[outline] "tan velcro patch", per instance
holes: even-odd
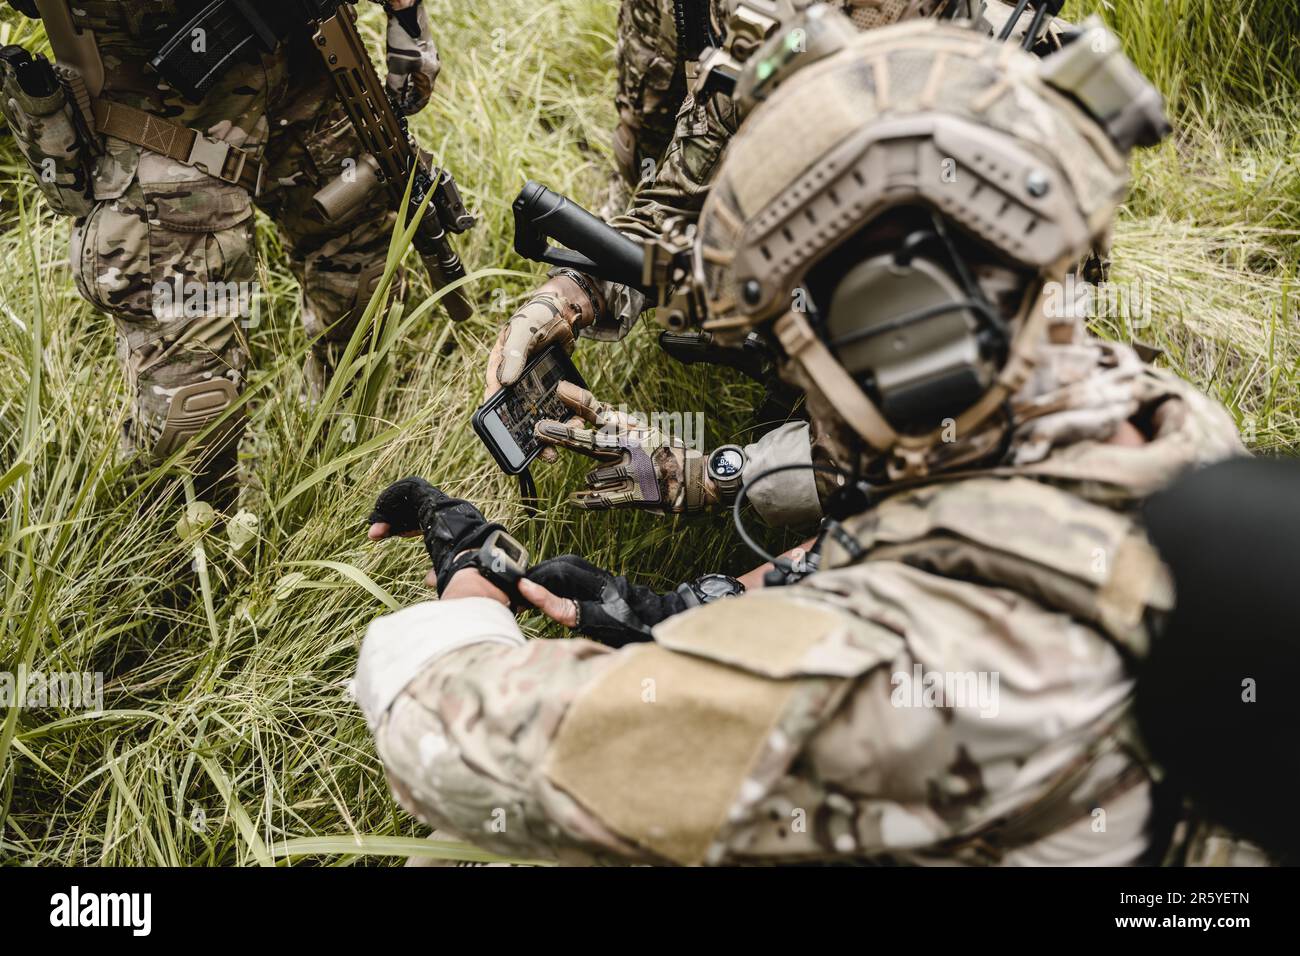
[[[702,864],[711,843],[725,823],[740,788],[800,682],[775,681],[647,643],[628,650],[622,663],[603,673],[571,706],[559,729],[544,768],[548,778],[614,831],[664,858],[682,864]]]
[[[772,678],[807,676],[855,677],[899,653],[901,638],[879,626],[820,601],[801,596],[795,587],[751,592],[740,599],[721,600],[684,615],[671,616],[654,629],[655,640],[661,646],[732,665]]]

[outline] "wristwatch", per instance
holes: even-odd
[[[478,549],[465,557],[462,566],[474,567],[490,582],[508,595],[514,606],[529,606],[518,591],[518,584],[527,571],[529,564],[529,553],[519,542],[502,529],[498,528],[490,533]]]
[[[677,589],[677,593],[683,600],[688,609],[704,604],[709,604],[721,599],[741,595],[746,590],[743,584],[735,578],[724,574],[713,573],[704,575],[692,581],[681,584]]]
[[[743,470],[747,461],[744,450],[738,445],[724,445],[717,448],[709,454],[706,467],[708,477],[726,501],[733,501],[741,488]]]

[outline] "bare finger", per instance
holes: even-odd
[[[576,627],[577,622],[577,603],[571,599],[559,597],[535,582],[523,577],[518,584],[520,593],[541,613],[557,623],[570,628]]]

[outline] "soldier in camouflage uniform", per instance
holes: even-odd
[[[116,320],[119,358],[133,397],[125,443],[156,460],[167,457],[222,415],[242,390],[248,357],[245,330],[255,318],[254,207],[262,209],[279,227],[300,292],[301,317],[313,345],[305,372],[307,396],[318,396],[381,276],[394,219],[378,194],[340,222],[327,222],[312,204],[315,193],[364,153],[307,35],[298,36],[271,55],[234,63],[200,104],[189,103],[148,68],[148,61],[198,8],[187,0],[143,0],[131,3],[89,0],[70,5],[75,27],[93,32],[105,74],[99,105],[130,117],[153,116],[171,123],[158,134],[169,138],[193,129],[219,150],[226,145],[248,153],[244,176],[238,182],[110,134],[99,137],[104,151],[91,170],[85,207],[64,210],[77,216],[72,233],[70,264],[80,293]],[[421,7],[422,37],[414,42],[392,17],[389,23],[389,81],[407,110],[417,111],[428,101],[439,64],[426,14]],[[210,438],[200,471],[201,486],[217,484],[219,498],[230,496],[242,415],[232,415],[225,431]],[[390,9],[407,9],[419,0],[397,0]]]
[[[616,106],[618,122],[613,139],[616,167],[625,184],[632,188],[657,164],[673,138],[676,116],[687,93],[684,71],[680,62],[672,2],[664,0],[622,0],[618,15],[616,57],[617,79]]]
[[[524,641],[504,593],[476,570],[442,562],[441,598],[375,620],[363,644],[354,686],[397,800],[426,823],[496,852],[524,858],[690,864],[819,861],[991,864],[1134,864],[1155,858],[1162,840],[1150,830],[1154,774],[1131,720],[1133,677],[1174,602],[1168,577],[1142,528],[1139,505],[1186,468],[1244,452],[1225,410],[1174,376],[1145,366],[1127,345],[1093,339],[1059,290],[1082,253],[1107,230],[1126,188],[1129,146],[1164,131],[1156,97],[1098,22],[1076,46],[1043,61],[951,25],[915,22],[849,37],[837,53],[769,80],[741,75],[755,107],[729,149],[701,216],[691,286],[706,328],[731,340],[758,329],[780,348],[782,375],[805,391],[812,418],[845,468],[872,479],[871,508],[858,504],[823,536],[820,569],[793,586],[752,591],[658,619],[652,642]],[[655,603],[611,577],[603,588],[569,589],[573,557],[536,564],[516,587],[536,608],[582,633],[617,616],[631,622]],[[427,542],[458,552],[453,535],[439,502],[419,511]],[[804,284],[816,308],[792,310],[790,290]],[[381,531],[412,531],[409,513]]]
[[[618,76],[619,125],[613,141],[619,171],[635,192],[626,212],[609,220],[621,232],[647,241],[696,220],[719,160],[739,121],[731,96],[711,86],[705,87],[703,49],[690,50],[680,38],[674,16],[677,6],[687,21],[706,10],[710,23],[707,42],[717,44],[712,55],[734,66],[746,61],[763,38],[811,5],[803,0],[624,0],[619,19]],[[646,306],[643,296],[632,290],[561,267],[510,319],[500,332],[486,367],[485,397],[516,380],[529,358],[557,342],[572,350],[578,336],[604,341],[622,339]],[[836,4],[860,31],[927,16],[957,19],[983,34],[999,34],[1014,11],[998,1],[983,9],[964,0],[841,0]],[[766,523],[790,527],[815,522],[821,515],[820,491],[831,486],[827,481],[789,474],[770,483],[754,501]],[[810,445],[807,425],[795,422],[779,427],[745,447],[748,472],[777,464],[826,460],[823,452]],[[582,508],[646,507],[642,496],[615,498],[578,491],[571,500]],[[574,405],[575,419],[598,425],[613,414],[609,405],[594,400]],[[1059,47],[1060,22],[1051,23],[1034,51],[1043,55]],[[1030,26],[1032,13],[1027,11],[1011,31],[1011,40],[1018,40]],[[706,490],[695,499],[704,502],[722,500]],[[544,457],[553,461],[555,452],[548,446]],[[672,479],[660,473],[661,484]]]
[[[698,50],[686,49],[679,35],[675,14],[680,7],[682,18],[708,16],[710,39],[721,45],[730,25],[742,31],[771,28],[763,19],[779,20],[808,5],[807,1],[744,4],[738,0],[622,0],[618,17],[616,110],[619,118],[612,142],[617,168],[627,187],[638,190],[637,201],[621,223],[633,234],[657,234],[668,217],[698,214],[709,181],[725,143],[735,131],[735,117],[727,97],[712,91],[701,94],[686,77],[698,71]],[[863,30],[919,16],[973,17],[976,7],[962,0],[950,4],[928,0],[842,0],[837,5]],[[986,32],[999,33],[1013,11],[1010,5],[997,0],[983,11],[977,26]],[[761,35],[751,32],[732,47],[732,55],[744,59]],[[1053,23],[1040,45],[1044,52],[1059,46],[1060,23]],[[1026,12],[1011,37],[1022,36],[1033,14]]]
[[[624,0],[619,15],[617,110],[620,119],[613,139],[616,164],[629,185],[637,190],[628,211],[610,222],[622,231],[641,238],[656,238],[670,218],[697,215],[720,155],[737,125],[729,95],[713,91],[697,96],[686,83],[687,74],[696,74],[701,50],[685,51],[674,19],[675,0]],[[502,328],[486,369],[485,395],[516,380],[528,358],[556,341],[571,346],[577,335],[600,340],[622,339],[646,303],[627,289],[567,270],[558,270]],[[731,32],[729,51],[738,60],[747,56],[762,37],[811,3],[806,0],[680,0],[694,18],[706,10],[714,39]],[[843,0],[842,4],[862,29],[935,13],[941,5],[933,0]],[[965,11],[964,0],[955,7]]]

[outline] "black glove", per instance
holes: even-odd
[[[392,535],[417,530],[423,531],[423,539],[437,577],[437,589],[440,595],[456,572],[472,564],[470,555],[458,556],[467,551],[476,552],[492,532],[504,527],[497,523],[490,523],[474,505],[462,499],[452,498],[424,479],[413,477],[393,483],[381,493],[369,518],[369,523],[382,522],[389,523]]]
[[[663,620],[688,608],[687,600],[678,591],[661,594],[647,587],[631,584],[626,577],[613,575],[578,556],[570,554],[542,561],[530,568],[526,576],[558,596],[574,600],[578,609],[576,631],[611,647],[652,640],[651,628]]]

